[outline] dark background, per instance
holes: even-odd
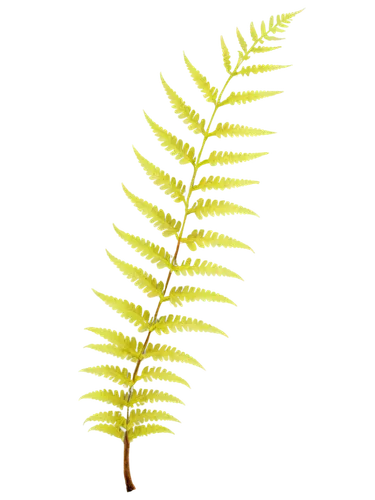
[[[272,145],[272,161],[265,161],[265,170],[234,169],[238,175],[265,175],[265,192],[254,194],[260,207],[265,207],[265,225],[249,225],[249,237],[266,250],[263,258],[226,257],[225,263],[241,263],[241,271],[247,271],[253,294],[241,289],[241,312],[209,314],[209,320],[225,319],[225,327],[233,328],[233,345],[216,345],[213,338],[188,338],[202,359],[208,359],[209,376],[193,381],[201,384],[200,392],[185,395],[193,399],[193,408],[179,411],[185,418],[185,440],[145,442],[144,449],[137,450],[137,479],[144,480],[146,498],[212,497],[217,498],[266,498],[275,494],[303,494],[306,488],[304,459],[311,434],[304,421],[309,410],[307,394],[313,394],[305,367],[310,362],[309,345],[314,343],[302,328],[304,299],[301,295],[302,267],[308,265],[300,256],[306,246],[314,243],[315,234],[310,235],[305,216],[315,207],[305,205],[311,189],[311,171],[316,166],[313,130],[317,103],[313,100],[314,68],[313,59],[314,17],[305,17],[305,22],[289,35],[288,54],[296,56],[296,73],[281,73],[281,80],[273,86],[288,87],[288,97],[280,98],[280,104],[257,106],[256,119],[272,119],[273,126],[281,128],[280,145]],[[120,8],[80,8],[70,14],[62,13],[64,30],[53,60],[57,63],[56,82],[60,89],[56,96],[61,112],[59,135],[62,150],[55,152],[55,162],[63,162],[58,192],[63,208],[54,216],[55,226],[66,238],[61,244],[61,291],[69,293],[69,301],[62,300],[56,335],[63,335],[65,371],[59,375],[65,388],[64,404],[68,409],[62,426],[64,433],[59,446],[62,463],[55,472],[57,492],[96,498],[116,498],[120,496],[119,453],[110,442],[80,441],[79,409],[69,409],[71,391],[79,391],[80,378],[70,378],[71,369],[78,366],[85,355],[79,351],[79,320],[85,318],[111,320],[111,313],[96,314],[95,306],[87,304],[87,280],[96,278],[98,287],[119,286],[119,275],[103,273],[103,260],[95,256],[95,249],[107,245],[112,235],[103,231],[103,216],[121,214],[123,223],[133,222],[120,207],[120,194],[112,192],[112,175],[128,175],[132,183],[135,163],[127,160],[127,136],[136,135],[138,144],[144,142],[142,122],[135,119],[135,105],[141,103],[159,104],[159,91],[151,87],[151,74],[167,63],[172,80],[176,47],[192,47],[194,55],[201,55],[211,71],[215,71],[216,31],[229,32],[235,23],[246,23],[249,16],[263,16],[267,1],[233,6],[226,3],[204,8],[175,4],[170,8],[139,5]],[[272,3],[272,8],[294,8],[295,4]],[[142,191],[143,181],[139,177],[136,185]],[[244,81],[242,86],[260,84]]]

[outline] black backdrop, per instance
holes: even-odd
[[[306,337],[302,343],[301,317],[295,305],[300,293],[297,279],[303,248],[310,242],[300,208],[311,185],[310,173],[314,165],[312,133],[316,110],[312,97],[313,80],[313,17],[307,17],[289,36],[288,54],[296,56],[296,73],[282,73],[277,86],[289,88],[288,96],[280,98],[280,104],[257,106],[256,119],[272,119],[273,126],[281,128],[280,145],[272,146],[272,161],[265,161],[265,170],[235,169],[238,175],[265,175],[265,192],[255,194],[258,205],[265,208],[265,225],[249,225],[249,239],[256,239],[257,246],[266,248],[263,258],[225,257],[225,263],[241,263],[241,271],[247,271],[253,294],[242,288],[240,312],[210,314],[209,319],[225,319],[225,327],[233,328],[233,345],[216,345],[213,338],[188,338],[194,347],[209,364],[208,376],[194,381],[201,384],[200,392],[192,394],[193,408],[181,411],[185,418],[185,440],[145,442],[145,448],[137,450],[137,479],[144,480],[146,498],[212,497],[217,498],[267,497],[276,494],[303,494],[308,486],[302,457],[308,447],[309,431],[304,425],[309,378],[299,374],[309,359]],[[159,93],[151,84],[151,73],[160,70],[160,64],[169,64],[169,77],[174,80],[175,47],[192,47],[193,55],[200,55],[211,71],[215,71],[216,31],[230,31],[235,23],[246,23],[249,15],[262,16],[269,3],[265,1],[238,6],[199,8],[174,4],[171,14],[166,7],[133,6],[118,8],[82,8],[65,17],[65,30],[56,54],[60,92],[56,97],[61,107],[61,151],[56,151],[56,161],[63,157],[63,168],[59,186],[65,209],[54,218],[69,243],[61,242],[64,253],[61,268],[63,273],[62,288],[74,290],[66,304],[62,301],[57,331],[64,339],[64,359],[67,364],[63,385],[66,389],[67,413],[60,445],[62,462],[55,472],[57,493],[65,488],[68,494],[107,499],[120,497],[119,452],[110,442],[79,441],[79,410],[68,408],[71,391],[79,391],[82,378],[69,378],[69,371],[86,356],[79,351],[79,320],[85,318],[111,320],[111,313],[96,314],[95,305],[87,305],[87,281],[94,278],[98,287],[120,286],[118,274],[103,273],[103,259],[95,256],[95,249],[108,245],[112,235],[103,231],[103,216],[120,214],[124,223],[133,222],[120,207],[120,194],[112,192],[112,175],[129,175],[129,182],[135,182],[135,164],[127,159],[127,136],[136,135],[138,144],[144,142],[142,122],[135,119],[135,104],[152,103],[158,111]],[[272,8],[294,8],[295,4],[278,3]],[[136,178],[137,187],[142,190],[143,178]]]

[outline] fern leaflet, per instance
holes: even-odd
[[[231,70],[230,55],[229,51],[224,41],[223,37],[221,37],[221,43],[223,58],[224,66],[227,72],[227,73],[231,74]]]
[[[260,157],[268,154],[267,152],[255,153],[237,153],[218,151],[212,151],[208,159],[208,163],[212,166],[228,164],[233,164],[251,160],[256,159]]]
[[[190,364],[198,367],[203,368],[203,367],[199,362],[189,355],[182,352],[178,350],[174,347],[164,345],[156,344],[155,346],[150,342],[147,347],[146,353],[143,355],[144,359],[151,357],[155,361],[163,361],[180,362]]]
[[[191,63],[188,59],[186,55],[184,54],[185,63],[194,81],[203,94],[206,100],[215,104],[217,99],[218,91],[215,87],[211,87],[210,83],[207,80]]]
[[[242,214],[253,215],[258,216],[256,213],[246,208],[227,201],[209,200],[211,199],[205,200],[201,198],[197,200],[197,201],[188,212],[190,214],[195,214],[198,219],[202,219],[203,217]]]
[[[123,431],[118,427],[113,425],[103,424],[97,424],[89,429],[89,431],[99,431],[115,437],[121,439],[123,442],[124,438],[124,431]]]
[[[239,71],[236,74],[244,76],[249,76],[250,74],[254,74],[263,73],[285,68],[290,67],[290,65],[271,65],[267,64],[269,65],[256,65],[244,67]]]
[[[198,288],[186,286],[184,287],[180,286],[179,288],[174,287],[170,290],[169,299],[172,305],[177,306],[182,306],[183,301],[189,302],[202,301],[215,302],[228,303],[233,305],[237,305],[226,297],[215,292]]]
[[[174,396],[164,392],[158,390],[154,390],[140,389],[139,391],[133,390],[131,394],[130,401],[124,405],[131,407],[135,405],[142,405],[148,403],[166,402],[184,404],[180,399]]]
[[[115,412],[111,411],[109,412],[102,412],[94,414],[86,419],[84,423],[92,421],[108,423],[109,424],[113,424],[117,426],[124,426],[126,423],[126,418],[122,416],[121,412],[117,411]]]
[[[145,426],[144,425],[140,425],[136,427],[133,429],[129,430],[128,434],[130,442],[139,437],[147,436],[151,434],[160,433],[169,433],[174,434],[171,430],[163,426],[155,424],[149,424]]]
[[[189,258],[184,261],[178,266],[173,267],[173,271],[178,275],[182,274],[184,276],[188,275],[192,276],[196,275],[219,276],[231,277],[236,278],[243,280],[239,275],[228,269],[217,264],[206,261],[201,262],[201,259],[196,259],[192,265],[192,260],[193,259]]]
[[[174,333],[178,331],[180,332],[185,331],[205,332],[221,334],[227,336],[224,332],[219,329],[200,320],[185,317],[169,315],[170,316],[163,316],[158,319],[156,323],[152,326],[151,331],[154,331],[159,334],[162,333],[168,334],[170,331]]]
[[[161,367],[156,368],[154,367],[145,367],[143,370],[141,375],[136,378],[136,382],[140,380],[148,381],[159,380],[179,383],[184,385],[190,388],[189,384],[182,378],[171,372],[164,369],[162,371]]]
[[[210,176],[209,178],[203,177],[197,185],[192,190],[201,190],[204,192],[207,190],[215,189],[220,190],[236,188],[247,186],[254,184],[259,184],[259,181],[248,180],[240,179],[226,178],[222,178],[218,176],[216,177]]]
[[[214,131],[209,136],[215,136],[221,138],[222,136],[227,137],[243,137],[258,136],[274,134],[275,132],[260,129],[237,125],[229,124],[228,122],[224,124],[219,123]]]
[[[125,368],[121,369],[120,367],[116,366],[102,365],[104,366],[100,366],[83,369],[80,371],[83,372],[90,373],[99,376],[103,376],[118,384],[128,387],[132,385],[131,375],[129,371]]]
[[[228,104],[234,105],[235,104],[244,104],[248,102],[251,102],[268,97],[274,96],[278,94],[282,93],[282,91],[246,91],[242,92],[236,92],[238,93],[233,92],[229,95],[227,99],[221,102],[220,105],[221,106]]]
[[[201,247],[199,248],[211,247],[238,248],[247,249],[253,251],[249,246],[233,238],[224,235],[220,235],[216,232],[208,231],[204,235],[204,230],[195,230],[185,238],[181,238],[181,242],[186,243],[189,249],[193,251],[197,250],[197,246]]]
[[[180,423],[178,419],[169,414],[164,411],[152,410],[147,410],[135,409],[131,411],[129,417],[129,426],[133,427],[134,425],[138,425],[150,421],[172,421]]]
[[[125,394],[123,390],[119,393],[116,389],[115,391],[109,390],[102,390],[98,391],[91,392],[81,397],[80,399],[92,399],[107,403],[107,404],[111,404],[121,409],[122,410],[127,404],[125,400]]]

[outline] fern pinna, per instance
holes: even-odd
[[[195,230],[184,236],[184,230],[187,217],[195,215],[198,219],[216,215],[243,214],[256,215],[252,210],[230,202],[199,198],[195,203],[189,203],[193,192],[229,189],[252,185],[258,181],[210,176],[196,181],[197,171],[207,164],[211,166],[233,164],[258,158],[268,153],[233,153],[213,151],[206,159],[202,158],[204,147],[210,137],[248,137],[272,134],[272,132],[242,125],[220,123],[211,131],[212,122],[218,110],[227,105],[242,104],[277,95],[279,91],[259,91],[233,92],[223,99],[224,92],[233,77],[253,75],[288,67],[270,64],[241,66],[252,55],[276,50],[281,47],[265,45],[264,41],[277,41],[282,40],[274,35],[285,30],[299,11],[270,18],[268,28],[263,20],[259,34],[251,22],[250,35],[253,42],[250,46],[237,28],[237,35],[240,49],[236,64],[232,65],[230,53],[222,37],[221,44],[224,66],[228,76],[221,91],[211,85],[184,54],[184,59],[189,73],[207,101],[213,104],[214,109],[208,123],[180,97],[161,76],[161,82],[175,112],[194,133],[202,136],[202,143],[197,156],[195,149],[163,128],[145,113],[146,120],[163,147],[182,165],[188,165],[193,169],[189,188],[153,164],[134,148],[135,157],[151,180],[177,203],[181,203],[184,208],[182,223],[151,203],[138,197],[123,186],[124,193],[140,212],[166,237],[175,237],[176,246],[172,255],[163,248],[143,238],[129,234],[116,227],[115,231],[122,240],[161,269],[168,269],[168,274],[165,283],[155,278],[141,269],[123,261],[108,253],[108,257],[118,269],[149,297],[157,299],[157,307],[153,315],[139,305],[95,291],[96,296],[147,335],[143,342],[109,329],[99,328],[87,328],[105,340],[108,344],[89,344],[89,348],[127,360],[134,364],[135,368],[105,365],[84,369],[83,372],[105,377],[122,386],[121,391],[105,390],[91,392],[81,397],[96,400],[113,405],[120,411],[99,412],[89,417],[85,422],[98,422],[90,429],[103,432],[120,439],[124,444],[124,474],[127,491],[135,490],[130,474],[129,457],[130,443],[136,438],[156,433],[173,433],[168,428],[155,422],[165,421],[178,422],[176,418],[164,411],[135,408],[146,404],[156,402],[183,403],[180,399],[168,393],[139,387],[146,381],[160,380],[189,385],[185,380],[169,370],[146,366],[141,370],[142,361],[151,358],[155,361],[179,362],[201,367],[200,363],[191,356],[171,346],[150,343],[151,334],[160,335],[178,331],[210,332],[225,335],[220,329],[197,319],[177,315],[159,316],[162,304],[168,302],[177,307],[186,302],[199,300],[234,304],[229,298],[209,290],[178,285],[168,289],[173,274],[178,276],[195,275],[220,276],[242,279],[235,272],[214,263],[190,258],[178,263],[177,258],[181,244],[186,245],[192,252],[209,246],[252,250],[249,246],[231,237],[208,230]]]

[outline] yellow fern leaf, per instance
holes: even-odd
[[[166,402],[184,404],[180,399],[172,395],[158,390],[153,390],[142,389],[138,390],[134,390],[132,391],[129,403],[125,405],[131,407],[135,405],[142,405],[148,403]]]
[[[260,56],[268,56],[272,54],[275,54],[284,48],[283,44],[280,42],[265,42],[261,45],[259,45],[252,50],[252,55],[253,57]]]
[[[211,199],[205,200],[201,198],[197,200],[197,201],[188,212],[188,214],[195,214],[198,219],[203,219],[203,217],[214,216],[219,216],[241,214],[245,214],[258,216],[256,213],[246,208],[227,201],[209,200]]]
[[[259,184],[259,181],[247,180],[241,179],[225,178],[217,176],[217,177],[210,176],[209,178],[203,177],[200,181],[194,188],[193,190],[202,190],[204,193],[206,190],[217,189],[215,190],[221,189],[220,190],[236,188],[247,186],[254,184]]]
[[[175,235],[177,235],[181,227],[181,222],[171,218],[173,217],[169,214],[166,214],[155,205],[154,206],[150,203],[134,195],[123,185],[123,189],[125,193],[130,200],[141,213],[147,217],[154,226],[162,232],[163,236],[168,237]]]
[[[143,344],[141,340],[133,335],[129,335],[119,328],[105,325],[88,324],[83,326],[82,330],[91,335],[100,339],[100,342],[88,342],[82,345],[81,349],[85,351],[94,352],[102,356],[104,356],[122,361],[132,362],[136,361],[139,353],[143,349]]]
[[[124,232],[119,229],[114,225],[115,232],[120,236],[120,238],[128,244],[139,253],[147,259],[156,264],[158,268],[171,268],[171,264],[172,258],[170,254],[164,249],[155,244],[145,240],[137,236],[134,236]]]
[[[217,264],[206,261],[201,262],[201,259],[196,259],[194,263],[192,263],[192,259],[190,257],[184,261],[178,266],[173,266],[173,271],[178,275],[191,275],[189,276],[199,275],[231,277],[236,278],[242,280],[242,279],[239,275],[228,269]]]
[[[180,98],[174,90],[169,86],[161,75],[161,80],[164,88],[168,96],[172,106],[179,118],[183,120],[186,125],[187,123],[189,130],[190,130],[197,134],[201,133],[204,134],[205,119],[199,120],[199,114],[192,110],[191,107],[186,105],[184,101]]]
[[[164,411],[156,410],[147,410],[135,409],[131,411],[129,417],[129,427],[133,427],[134,425],[138,425],[150,421],[172,421],[180,423],[178,419],[169,414]]]
[[[233,30],[234,38],[238,47],[236,60],[240,63],[245,62],[243,61],[248,61],[250,56],[250,47],[243,32],[241,28],[237,23]]]
[[[126,406],[125,395],[123,390],[119,393],[116,389],[115,391],[109,390],[102,390],[98,391],[94,391],[84,395],[79,399],[91,399],[96,400],[110,404],[114,405],[122,410]]]
[[[94,414],[86,419],[84,423],[92,421],[108,423],[109,424],[113,424],[119,427],[119,426],[123,426],[124,427],[126,423],[126,418],[122,416],[121,412],[117,411],[115,412],[109,411],[111,412],[102,412]]]
[[[89,429],[89,431],[99,431],[120,439],[123,441],[124,439],[124,431],[122,431],[119,427],[111,425],[105,424],[97,424]]]
[[[266,35],[267,35],[267,30],[266,19],[264,18],[259,21],[258,27],[259,39],[260,37],[263,41],[264,40]]]
[[[136,382],[140,380],[148,381],[159,380],[173,382],[182,384],[190,388],[189,384],[184,379],[169,371],[165,369],[161,369],[161,367],[145,367],[143,370],[141,375],[136,377]]]
[[[178,331],[180,332],[185,331],[189,332],[193,331],[198,332],[202,332],[215,333],[227,336],[224,332],[217,328],[200,320],[184,317],[179,316],[181,315],[171,315],[167,316],[163,316],[158,319],[156,323],[152,326],[151,330],[159,334],[163,333],[167,334],[170,332],[174,333]]]
[[[190,147],[188,143],[184,144],[182,140],[178,140],[176,136],[174,136],[169,132],[158,125],[145,113],[146,120],[147,120],[151,128],[163,147],[168,151],[169,151],[171,155],[176,157],[180,164],[185,164],[190,163],[195,166],[195,151],[194,147]]]
[[[223,33],[219,33],[218,42],[218,48],[220,59],[221,66],[224,72],[228,74],[233,67],[234,60],[232,52],[229,45],[228,41]]]
[[[230,104],[232,105],[256,101],[260,99],[273,96],[282,93],[282,91],[246,91],[244,92],[236,92],[238,93],[233,92],[229,95],[227,99],[221,102],[219,106]]]
[[[174,347],[164,345],[156,344],[155,346],[150,342],[147,347],[146,351],[144,355],[144,359],[151,357],[154,361],[163,361],[180,362],[190,364],[199,367],[203,369],[203,366],[199,362],[189,355],[182,352],[178,350]]]
[[[169,433],[174,434],[171,430],[163,426],[162,426],[155,424],[149,424],[145,426],[144,425],[140,425],[128,431],[128,436],[129,442],[130,442],[139,437],[147,436],[151,434],[160,433]]]
[[[101,293],[93,290],[96,295],[102,300],[110,307],[117,312],[131,323],[134,323],[135,326],[139,326],[138,331],[141,332],[147,331],[150,325],[149,323],[150,315],[149,311],[145,310],[143,313],[141,306],[130,303],[126,300],[118,299]]]
[[[209,163],[212,166],[228,164],[233,164],[252,160],[268,154],[267,152],[257,153],[232,153],[234,152],[213,151],[205,162]],[[200,165],[204,164],[203,161]]]
[[[233,305],[237,305],[226,297],[215,292],[198,288],[186,286],[174,287],[170,290],[169,299],[172,305],[176,306],[182,306],[183,301],[189,302],[202,301],[228,303]]]
[[[139,162],[144,169],[146,173],[149,177],[159,188],[172,197],[176,203],[185,202],[184,194],[186,190],[186,186],[182,183],[181,179],[178,183],[174,177],[171,178],[168,173],[164,172],[147,160],[133,147],[135,153]]]
[[[163,298],[163,294],[164,284],[162,281],[158,282],[152,275],[145,272],[141,269],[126,263],[116,258],[107,251],[107,254],[110,259],[123,274],[128,278],[140,289],[150,298],[155,297]]]
[[[215,87],[211,87],[210,83],[207,80],[191,63],[188,59],[184,53],[185,62],[190,73],[194,81],[198,87],[202,92],[207,101],[216,104],[217,97],[218,91]]]
[[[114,382],[128,387],[133,385],[131,378],[131,373],[125,368],[121,369],[121,368],[117,366],[101,365],[103,366],[92,367],[80,370],[82,372],[84,372],[107,378]]]
[[[81,345],[82,351],[93,352],[107,358],[111,358],[116,359],[119,361],[125,361],[133,363],[137,360],[137,355],[131,353],[122,347],[114,345],[109,344],[106,342],[102,342],[87,342]]]
[[[251,41],[254,45],[260,42],[261,41],[259,35],[257,24],[252,17],[247,24],[246,27],[249,36],[248,37],[249,41]],[[253,45],[250,46],[253,47]]]
[[[238,248],[247,249],[253,251],[249,246],[233,238],[224,235],[220,235],[216,232],[211,231],[207,231],[205,235],[204,230],[195,230],[185,238],[181,238],[181,243],[186,243],[189,249],[193,251],[197,250],[197,246],[201,247],[199,248],[211,247]]]
[[[290,65],[271,65],[267,64],[269,65],[256,65],[244,67],[236,73],[236,75],[249,76],[250,74],[254,74],[263,73],[285,68],[292,66]]]
[[[130,339],[124,336],[121,332],[117,332],[112,330],[100,328],[89,327],[85,329],[96,334],[115,345],[121,348],[128,348],[130,344],[135,350],[137,343],[133,346],[134,338]]]
[[[250,127],[231,124],[227,122],[223,125],[222,123],[218,123],[216,128],[213,132],[208,135],[211,136],[216,136],[220,138],[223,136],[225,137],[229,136],[230,137],[240,137],[259,136],[272,134],[276,133],[269,131]]]

